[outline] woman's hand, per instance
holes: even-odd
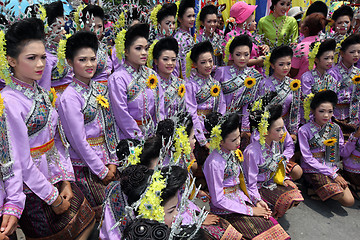
[[[55,201],[51,206],[55,214],[59,215],[64,213],[68,210],[70,206],[70,202],[66,199],[64,199],[60,194],[57,199]]]
[[[211,198],[209,194],[206,192],[202,190],[199,190],[197,197],[198,198],[202,200],[203,202],[207,202],[210,201]]]
[[[9,237],[8,237],[2,233],[0,233],[0,240],[9,240]]]
[[[296,142],[297,140],[297,136],[294,134],[292,134],[290,135],[293,141]]]
[[[208,214],[204,222],[203,221],[203,225],[213,225],[218,223],[220,218],[216,215],[212,214]]]
[[[348,185],[348,184],[344,178],[341,176],[339,175],[334,179],[336,183],[337,183],[344,189],[346,189]]]
[[[18,219],[18,218],[12,215],[9,215],[5,214],[2,216],[2,220],[0,232],[5,235],[9,236],[14,233],[17,227]],[[2,239],[1,237],[0,239]]]
[[[270,47],[267,45],[262,45],[259,47],[261,51],[261,55],[267,55],[270,51]]]
[[[63,181],[61,187],[60,195],[65,199],[69,201],[74,197],[74,196],[71,186],[70,182],[66,181]]]
[[[256,207],[261,207],[269,211],[271,211],[271,210],[266,203],[262,200],[258,202],[257,201]]]
[[[289,186],[297,190],[298,188],[295,183],[290,180],[286,180],[284,181],[284,185],[285,187]]]
[[[109,170],[105,178],[103,180],[102,178],[102,182],[105,184],[103,185],[108,185],[115,177],[115,176],[112,171]]]
[[[252,207],[253,211],[253,216],[258,216],[266,218],[264,219],[269,219],[272,213],[271,211],[264,209],[266,208],[260,207]]]
[[[111,164],[107,165],[107,166],[110,172],[111,171],[116,177],[117,167],[117,166],[113,164]],[[115,179],[115,177],[114,177],[114,181]]]

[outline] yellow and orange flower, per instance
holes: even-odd
[[[210,92],[211,96],[216,97],[218,97],[220,93],[221,89],[218,85],[213,85],[210,90]]]
[[[103,95],[99,94],[96,98],[97,101],[101,106],[105,108],[109,108],[109,103],[108,99],[106,99]]]
[[[244,82],[245,87],[250,88],[252,88],[256,83],[256,79],[251,77],[247,77]]]
[[[56,100],[57,98],[57,94],[54,88],[52,88],[50,89],[49,98],[53,107],[55,107]]]
[[[178,89],[178,94],[182,99],[184,96],[186,91],[185,86],[184,84],[181,84]]]
[[[280,143],[284,143],[287,133],[288,132],[285,132],[280,140]]]
[[[301,81],[297,79],[294,79],[290,84],[290,89],[293,91],[297,91],[301,86]]]
[[[147,86],[151,89],[152,89],[156,88],[158,81],[157,77],[155,76],[157,75],[151,74],[147,80]]]
[[[352,79],[353,84],[360,84],[360,75],[355,75]]]
[[[331,138],[326,140],[322,143],[326,146],[334,146],[337,141],[337,139],[335,138]]]
[[[244,160],[243,154],[241,150],[239,149],[238,148],[235,152],[235,154],[237,157],[239,161],[239,162],[243,162]]]

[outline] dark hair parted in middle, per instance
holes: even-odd
[[[67,59],[73,60],[79,50],[85,48],[91,48],[94,52],[96,55],[98,48],[98,40],[95,34],[91,32],[87,31],[81,31],[76,33],[67,39],[66,46],[65,55]]]
[[[56,18],[63,17],[64,17],[64,11],[63,4],[61,1],[57,1],[46,5],[45,6],[47,18],[47,22],[50,27],[54,22],[56,22]]]
[[[247,34],[241,34],[243,35],[236,36],[232,41],[230,45],[229,50],[230,54],[234,54],[233,53],[236,47],[243,46],[248,46],[251,52],[253,44],[252,40],[250,38]]]
[[[344,52],[348,49],[351,45],[360,44],[360,34],[358,33],[354,34],[353,34],[346,38],[345,39],[341,44],[341,46],[340,50]]]
[[[334,91],[328,90],[324,90],[326,91],[321,91],[315,94],[311,102],[310,107],[313,111],[323,103],[330,103],[335,107],[337,103],[338,99],[337,95]]]
[[[211,4],[205,6],[201,9],[200,14],[199,18],[200,20],[200,21],[204,22],[206,17],[206,15],[215,14],[216,16],[218,12],[217,11],[217,7]]]
[[[178,11],[178,18],[182,18],[184,14],[188,8],[195,8],[195,0],[181,0]]]
[[[167,38],[163,38],[156,43],[153,50],[153,59],[159,59],[163,51],[169,50],[170,51],[174,51],[176,55],[178,55],[179,49],[178,43],[176,39],[172,37],[165,37]]]
[[[165,17],[171,16],[176,17],[177,9],[177,5],[174,3],[165,3],[158,12],[157,15],[157,20],[159,24]]]
[[[221,124],[221,137],[222,137],[224,141],[226,137],[231,133],[240,128],[240,121],[239,117],[237,113],[234,113],[229,115],[225,121]],[[222,116],[220,113],[216,112],[212,112],[206,116],[204,123],[206,130],[211,133],[213,127],[215,127],[219,122]]]
[[[149,36],[149,25],[144,23],[140,23],[134,25],[129,28],[128,29],[125,35],[125,41],[124,46],[125,44],[125,49],[129,50],[130,47],[137,39],[142,37],[146,39],[147,40]]]
[[[208,41],[201,42],[194,45],[191,51],[190,59],[194,62],[196,63],[197,62],[200,55],[204,53],[210,52],[213,56],[213,48],[210,42],[207,40]]]
[[[292,58],[293,56],[293,50],[288,46],[285,45],[277,47],[272,51],[270,58],[270,62],[271,64],[275,64],[276,61],[280,58],[284,57],[288,57],[288,56]]]
[[[82,20],[85,24],[87,20],[86,16],[88,12],[89,14],[90,20],[91,18],[92,17],[99,17],[103,22],[105,18],[104,10],[99,6],[97,5],[87,5],[82,11],[83,14],[82,19]]]
[[[44,24],[40,19],[34,18],[27,18],[16,22],[9,27],[5,35],[6,45],[6,54],[11,57],[17,58],[21,52],[24,46],[33,40],[37,40],[44,41],[45,37],[44,28]]]

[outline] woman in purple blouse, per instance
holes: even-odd
[[[86,239],[92,229],[94,222],[94,213],[86,199],[76,184],[72,183],[75,179],[73,168],[64,143],[64,135],[58,118],[58,114],[54,107],[56,95],[48,92],[36,83],[41,79],[45,64],[46,54],[43,42],[44,38],[43,22],[38,19],[31,18],[14,23],[8,30],[5,36],[7,58],[13,74],[2,94],[4,98],[10,136],[9,141],[14,160],[21,163],[23,180],[26,197],[25,208],[19,222],[22,229],[27,237],[35,239],[39,238],[46,239]]]
[[[310,121],[299,129],[299,143],[302,156],[301,163],[304,173],[305,180],[310,184],[312,190],[324,201],[330,198],[338,201],[344,206],[352,206],[354,203],[354,199],[350,191],[347,183],[342,176],[338,173],[340,161],[340,157],[350,156],[353,148],[352,147],[358,139],[359,133],[355,135],[350,135],[349,140],[344,147],[344,140],[342,132],[339,126],[331,121],[334,109],[337,103],[337,97],[336,93],[330,90],[317,92],[313,98],[309,107],[313,115]],[[314,193],[309,190],[310,195]]]

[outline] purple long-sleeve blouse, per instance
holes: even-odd
[[[201,146],[204,146],[207,142],[206,138],[204,134],[205,129],[204,125],[203,116],[213,111],[218,112],[224,114],[226,110],[226,105],[224,97],[219,82],[211,77],[206,78],[197,73],[196,72],[186,83],[186,106],[188,111],[192,117],[193,122],[194,126],[195,135]],[[214,86],[218,86],[218,92],[214,95],[212,95],[211,90]]]
[[[106,107],[102,106],[97,99],[101,96],[108,100],[108,91],[106,85],[91,80],[88,86],[74,77],[73,82],[67,88],[61,96],[58,109],[60,119],[64,129],[65,134],[70,144],[69,151],[73,166],[89,167],[93,173],[102,179],[107,175],[108,171],[107,164],[118,164],[116,153],[116,148],[118,141],[118,134],[114,118],[110,106]]]
[[[124,60],[124,64],[115,72],[110,76],[108,84],[109,90],[109,94],[111,103],[115,117],[116,123],[120,130],[120,139],[133,138],[142,138],[144,133],[141,130],[142,121],[153,121],[155,124],[163,119],[165,115],[164,108],[164,97],[163,90],[160,84],[158,75],[153,70],[143,66],[137,71]],[[152,75],[158,79],[158,81],[152,85],[147,85],[149,78]]]
[[[182,30],[181,28],[178,28],[174,35],[174,37],[177,41],[179,46],[179,54],[178,54],[180,61],[180,67],[179,76],[182,76],[184,79],[186,75],[186,55],[191,49],[194,45],[195,44],[194,40],[189,31]]]
[[[15,162],[16,161],[22,162],[21,163],[25,194],[31,191],[48,204],[49,206],[55,201],[58,196],[58,190],[53,184],[62,181],[74,181],[74,171],[69,157],[68,157],[60,135],[62,127],[58,125],[58,114],[50,101],[49,93],[41,87],[35,81],[33,86],[12,77],[12,83],[8,85],[3,89],[2,94],[4,98],[6,112],[9,124],[10,144]]]
[[[216,70],[214,78],[221,83],[221,87],[223,92],[226,104],[227,109],[234,108],[238,110],[242,115],[240,120],[241,122],[241,131],[249,132],[250,130],[249,114],[248,107],[256,98],[259,84],[263,77],[258,71],[253,68],[247,67],[241,71],[234,65],[230,66],[220,67]],[[247,78],[255,78],[254,86],[248,88],[244,83]]]
[[[252,207],[246,204],[246,202],[252,204],[252,202],[243,191],[240,187],[240,179],[239,177],[242,171],[242,168],[235,156],[233,152],[225,152],[225,150],[214,150],[207,158],[204,164],[203,170],[208,186],[211,199],[210,205],[211,211],[215,214],[227,214],[236,213],[253,216],[253,212]],[[228,188],[231,191],[227,191]]]
[[[172,116],[176,113],[185,110],[185,95],[187,94],[185,88],[185,80],[182,79],[175,76],[171,74],[169,78],[170,79],[167,79],[160,77],[160,80],[161,86],[164,91],[164,107],[166,119]]]
[[[346,147],[346,151],[343,156],[343,166],[346,171],[358,174],[360,174],[360,138],[356,138],[352,135],[350,135],[349,139],[345,146]]]
[[[330,90],[334,91],[335,93],[337,91],[338,83],[327,71],[322,75],[321,74],[317,69],[313,69],[313,70],[305,72],[302,76],[301,79],[301,87],[302,93],[304,97],[311,93],[316,93],[323,89]]]

